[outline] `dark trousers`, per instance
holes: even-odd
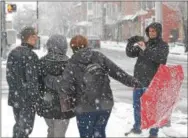
[[[134,122],[133,128],[136,130],[140,130],[141,124],[141,109],[140,105],[141,107],[140,100],[141,97],[145,91],[145,89],[135,89],[133,92],[133,102],[134,114],[134,118],[135,124]],[[159,129],[157,128],[151,128],[150,131],[150,135],[153,136],[157,136],[158,134]]]
[[[13,106],[13,110],[15,121],[15,125],[13,127],[13,138],[28,138],[31,133],[33,129],[34,122],[35,116],[35,112],[34,107],[20,108],[14,108]]]
[[[106,138],[106,134],[105,132],[106,126],[110,116],[111,112],[111,110],[108,110],[104,111],[90,112],[79,114],[76,115],[78,130],[79,128],[80,137],[83,138]]]

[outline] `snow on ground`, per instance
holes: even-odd
[[[122,103],[116,102],[113,109],[106,129],[107,137],[125,137],[124,133],[130,130],[132,126],[133,122],[133,109],[131,104]],[[159,137],[166,137],[166,135],[170,136],[179,137],[187,137],[187,115],[181,113],[181,112],[177,111],[172,114],[172,124],[170,128],[165,127],[159,130]],[[11,137],[12,135],[12,128],[14,124],[14,119],[11,107],[7,105],[7,96],[2,97],[2,108],[1,106],[2,112],[1,111],[2,117],[2,137]],[[46,137],[47,135],[47,127],[43,118],[36,116],[35,124],[34,125],[34,129],[31,135],[31,137]],[[70,122],[66,135],[66,137],[79,137],[78,129],[77,128],[75,116]],[[140,135],[134,135],[132,134],[128,136],[130,137],[148,137],[149,135],[149,130],[143,130],[143,133]]]

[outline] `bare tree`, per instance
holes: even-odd
[[[42,2],[38,4],[40,5],[39,6],[40,16],[39,18],[43,18],[47,19],[43,22],[40,19],[41,23],[44,23],[49,24],[46,26],[50,34],[58,33],[63,34],[67,34],[68,29],[69,25],[70,18],[73,18],[69,16],[70,10],[71,2]],[[39,26],[41,26],[42,27],[44,27],[43,24]]]
[[[25,26],[33,26],[37,19],[36,18],[36,11],[37,10],[30,8],[30,6],[26,6],[25,4],[22,9],[18,9],[16,13],[13,17],[13,26],[18,32]]]

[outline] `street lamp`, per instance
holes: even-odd
[[[39,33],[39,4],[37,0],[36,5],[36,10],[37,24],[36,23],[37,30],[37,36]],[[40,36],[38,36],[38,40],[36,49],[40,49]]]
[[[148,12],[142,9],[136,13],[138,16],[141,16],[141,35],[145,36],[144,35],[144,20],[143,16],[147,14]]]
[[[102,36],[103,34],[103,39],[106,40],[106,3],[104,2],[102,6],[102,23],[103,31],[101,32],[103,32]]]
[[[38,0],[36,3],[36,11],[37,23],[37,33],[39,33],[39,13]]]

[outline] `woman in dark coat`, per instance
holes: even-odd
[[[69,118],[70,118],[74,117],[74,113],[72,111],[66,112],[61,112],[61,109],[59,96],[58,92],[51,89],[46,86],[45,87],[44,81],[43,81],[46,75],[52,75],[57,76],[62,74],[66,65],[68,60],[68,56],[66,55],[67,49],[67,42],[66,37],[65,37],[61,35],[52,35],[47,42],[47,47],[48,51],[47,55],[41,58],[40,63],[40,73],[39,77],[40,85],[40,101],[37,113],[39,114],[37,115],[44,117],[46,122],[48,126],[48,137],[65,137],[65,134],[68,127],[69,122]]]

